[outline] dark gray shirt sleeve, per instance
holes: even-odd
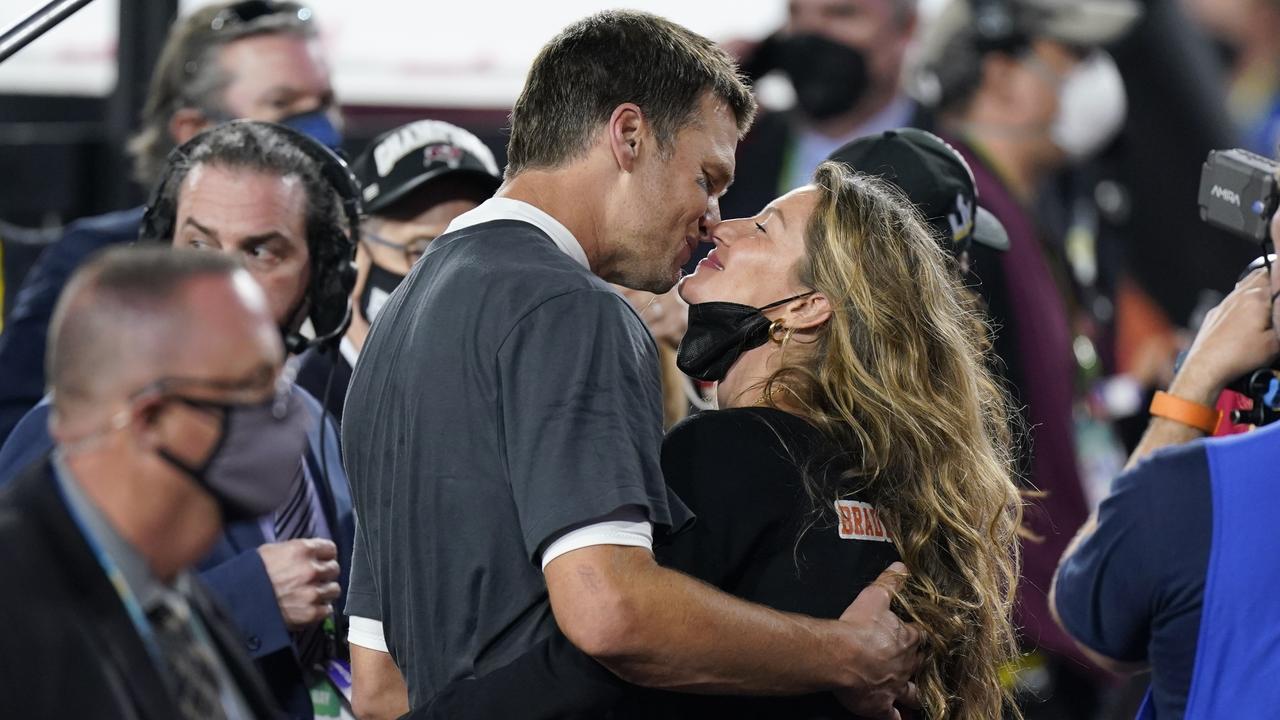
[[[382,621],[382,611],[370,559],[366,549],[367,542],[357,517],[353,542],[349,583],[344,611],[346,615]]]
[[[622,297],[606,289],[581,289],[550,298],[519,320],[502,344],[498,354],[500,418],[506,467],[528,557],[535,562],[546,544],[565,529],[602,516],[626,505],[640,505],[659,533],[685,524],[690,513],[675,496],[669,496],[661,475],[659,457],[662,434],[661,391],[654,341]]]

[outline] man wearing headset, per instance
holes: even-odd
[[[359,187],[339,157],[300,133],[269,123],[234,121],[205,132],[174,151],[142,223],[141,241],[171,243],[176,247],[213,250],[236,255],[265,292],[269,308],[292,355],[343,335],[350,313],[348,297],[354,277],[350,233],[358,232]],[[278,510],[251,521],[229,523],[208,557],[198,565],[201,575],[227,609],[278,701],[294,718],[333,717],[344,704],[341,687],[329,675],[343,676],[345,619],[332,613],[346,586],[354,523],[348,485],[339,457],[337,436],[316,399],[298,390],[313,419],[306,452],[299,459],[289,498]],[[50,447],[47,401],[42,403],[22,419],[0,451],[0,484]],[[230,460],[251,474],[258,466],[255,457],[237,455]],[[307,339],[300,330],[308,320],[318,339]]]
[[[297,3],[266,0],[223,1],[205,6],[174,22],[154,70],[138,134],[129,144],[135,179],[144,188],[152,187],[165,166],[167,152],[203,130],[235,117],[282,123],[304,132],[335,148],[340,142],[340,117],[311,9]],[[24,279],[0,337],[0,443],[45,392],[44,357],[47,328],[55,302],[74,269],[100,248],[136,240],[142,207],[78,220],[67,227],[61,238],[41,255]]]

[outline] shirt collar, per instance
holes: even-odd
[[[128,588],[146,613],[152,610],[175,590],[163,583],[153,574],[145,558],[136,548],[123,538],[98,507],[86,494],[56,452],[53,457],[54,475],[74,515],[80,519],[83,531],[89,536],[88,540],[98,546],[118,569]],[[180,589],[185,585],[185,580],[181,577],[174,587]]]
[[[588,258],[580,243],[564,225],[544,211],[526,202],[504,197],[493,197],[472,210],[457,217],[449,225],[445,232],[452,232],[495,220],[515,220],[532,224],[550,237],[557,247],[585,268],[590,270]]]

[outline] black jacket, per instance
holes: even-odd
[[[169,720],[180,715],[124,607],[69,512],[46,459],[24,473],[0,493],[0,574],[4,579],[4,592],[0,592],[0,614],[10,620],[0,635],[0,718],[93,718],[101,720]],[[240,636],[197,581],[188,600],[206,625],[222,659],[256,718],[276,718],[280,714],[241,645]]]

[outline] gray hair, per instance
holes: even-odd
[[[218,61],[218,52],[227,44],[246,37],[266,34],[285,33],[307,38],[316,36],[315,28],[292,13],[284,12],[267,15],[247,22],[214,29],[214,20],[236,2],[220,2],[202,8],[175,22],[153,72],[145,105],[141,114],[141,129],[128,143],[127,150],[134,163],[134,179],[148,187],[154,184],[164,166],[166,155],[174,146],[168,126],[174,112],[189,107],[215,119],[227,119],[222,94],[232,79]]]

